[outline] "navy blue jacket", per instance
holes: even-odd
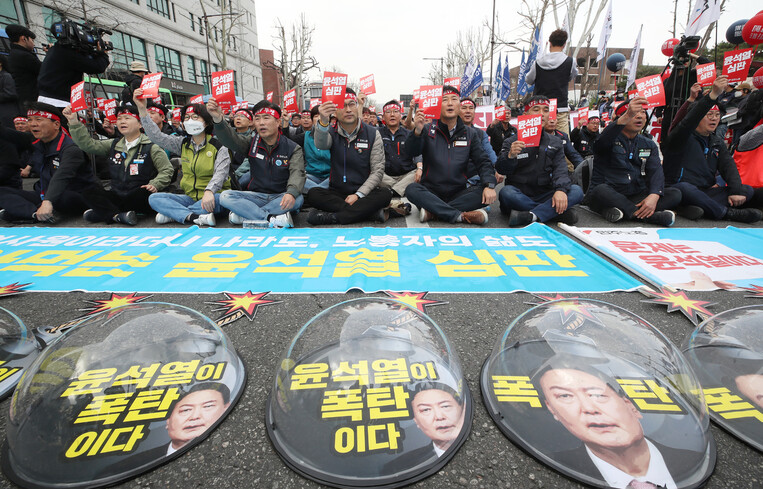
[[[398,176],[403,175],[415,169],[416,165],[411,158],[405,151],[405,143],[409,135],[410,131],[400,125],[394,135],[387,126],[382,126],[377,129],[383,140],[385,155],[385,174],[392,176]]]
[[[526,195],[531,196],[540,195],[547,192],[560,190],[566,193],[570,191],[571,183],[567,166],[564,157],[563,143],[559,138],[542,131],[539,147],[526,147],[514,158],[508,158],[511,146],[517,139],[517,135],[513,135],[505,140],[495,168],[497,172],[506,175],[506,183],[517,188]]]
[[[289,179],[291,174],[290,161],[295,150],[299,146],[293,141],[280,133],[274,147],[269,149],[262,139],[255,133],[248,155],[251,179],[246,190],[272,194],[279,194],[287,191]]]
[[[40,179],[34,186],[35,190],[40,193],[42,199],[55,202],[66,190],[80,192],[93,185],[100,185],[93,173],[90,163],[81,150],[65,132],[61,131],[49,144],[38,140],[33,143],[33,152],[29,163],[35,172],[40,175]]]
[[[577,167],[584,160],[583,156],[576,150],[571,142],[569,137],[564,133],[558,130],[554,130],[554,135],[561,139],[563,144],[564,153],[567,159],[572,163],[573,167]]]

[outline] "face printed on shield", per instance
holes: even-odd
[[[464,422],[464,412],[463,408],[450,393],[439,389],[427,389],[417,393],[412,402],[413,418],[418,428],[428,437],[432,440],[437,448],[444,450],[450,447],[460,433]]]
[[[224,402],[222,393],[212,389],[194,391],[187,395],[176,404],[170,416],[167,420],[167,431],[174,449],[177,450],[205,432],[221,417],[229,405]]]

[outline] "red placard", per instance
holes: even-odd
[[[539,115],[529,115],[519,116],[517,120],[518,132],[518,140],[524,142],[527,147],[535,147],[539,146],[541,135],[542,115],[538,114]]]
[[[610,121],[610,116],[609,112],[605,110],[600,115],[602,121],[606,122]]]
[[[284,101],[283,108],[285,112],[289,113],[298,112],[298,106],[296,98],[296,89],[292,89],[284,93]]]
[[[325,102],[334,102],[340,109],[344,107],[344,98],[348,77],[346,74],[330,72],[324,72],[322,92],[321,100]]]
[[[71,94],[70,98],[71,110],[74,112],[85,110],[87,109],[87,106],[85,98],[84,81],[83,81],[76,84],[71,87]]]
[[[747,77],[752,61],[754,50],[752,49],[746,49],[731,51],[727,51],[724,55],[723,71],[722,74],[728,77],[728,82],[731,83],[744,81]]]
[[[506,119],[506,110],[505,106],[500,106],[495,108],[494,113],[494,118],[497,119],[501,121],[505,121]]]
[[[439,119],[440,115],[442,99],[442,86],[421,86],[419,90],[420,107],[426,117],[432,119]]]
[[[140,98],[145,99],[151,99],[155,98],[159,96],[159,86],[163,73],[159,72],[157,73],[150,73],[145,75],[142,80],[140,87],[143,92]]]
[[[321,99],[311,99],[310,102],[310,109],[322,104],[322,103]]]
[[[461,77],[452,77],[450,78],[445,78],[443,84],[445,85],[449,85],[460,90]]]
[[[716,67],[715,63],[710,62],[705,64],[697,65],[696,69],[697,75],[697,82],[701,84],[704,87],[711,86],[716,78]]]
[[[652,108],[665,105],[665,92],[662,80],[660,75],[654,75],[638,79],[635,82],[637,90],[637,95],[647,98],[648,103],[644,108],[645,109]]]
[[[117,119],[115,111],[116,111],[117,103],[116,99],[108,99],[104,100],[103,107],[103,111],[107,120],[112,123],[116,123]]]
[[[557,118],[557,114],[558,100],[555,98],[551,98],[553,99],[549,99],[549,120],[556,120]]]
[[[414,91],[413,89],[413,97],[412,99],[414,103],[418,103],[420,99],[420,91],[419,89],[415,89]]]
[[[99,111],[103,111],[104,103],[106,99],[105,99],[101,97],[97,97],[96,100],[96,104]]]
[[[225,70],[225,71],[212,72],[212,95],[220,106],[225,108],[225,106],[229,107],[236,102],[235,96],[234,79],[234,70]]]
[[[200,94],[190,98],[189,101],[190,104],[200,104],[204,103],[203,100],[203,94]]]
[[[585,107],[583,108],[579,108],[578,111],[578,120],[583,122],[583,124],[587,124],[588,122],[588,116],[589,108]]]
[[[360,79],[360,90],[367,95],[375,94],[376,92],[374,75],[372,74],[367,76]]]
[[[273,91],[269,91],[266,95],[266,99],[268,102],[272,102],[274,94],[274,92]]]
[[[182,109],[178,107],[172,109],[172,119],[175,120],[180,120],[181,117]]]

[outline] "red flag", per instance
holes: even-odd
[[[715,63],[710,62],[705,64],[697,65],[696,69],[697,75],[697,82],[701,84],[704,87],[711,86],[716,78],[716,67]]]
[[[212,72],[212,95],[220,106],[230,108],[230,106],[236,102],[234,87],[234,70],[225,70],[225,71]]]
[[[542,115],[529,115],[519,116],[517,121],[518,129],[518,140],[525,142],[526,147],[535,147],[539,146],[541,135]]]
[[[296,99],[296,89],[292,89],[284,93],[284,100],[283,109],[288,113],[298,112],[298,105]]]
[[[549,99],[549,120],[556,120],[557,118],[557,112],[558,100],[555,98],[551,98],[553,99]]]
[[[106,119],[110,122],[115,123],[117,119],[115,111],[116,111],[117,103],[116,99],[108,99],[104,100],[103,109]]]
[[[274,94],[274,92],[273,91],[269,91],[266,95],[266,99],[268,102],[272,102]]]
[[[432,119],[439,119],[441,114],[440,115],[441,107],[443,86],[421,86],[419,90],[419,97],[420,101],[419,106],[424,113],[425,117]]]
[[[376,92],[374,75],[372,74],[367,76],[360,79],[360,90],[367,95],[375,94]]]
[[[589,108],[585,107],[583,108],[579,108],[578,111],[578,119],[579,121],[583,121],[583,124],[587,124],[589,115],[588,116]]]
[[[660,75],[654,75],[635,80],[638,96],[644,97],[647,99],[648,103],[644,109],[652,108],[665,105],[666,99],[664,87]]]
[[[189,103],[192,104],[200,104],[204,103],[203,100],[203,94],[200,94],[190,98]]]
[[[324,72],[322,94],[321,99],[325,102],[334,102],[340,109],[344,107],[344,97],[348,78],[347,74],[328,72]]]
[[[146,74],[143,78],[140,87],[142,89],[143,93],[140,98],[145,99],[151,99],[155,98],[159,96],[159,86],[163,73],[159,72],[155,73]]]
[[[85,98],[84,81],[83,81],[76,84],[71,87],[71,98],[70,96],[71,110],[74,112],[85,110],[87,109],[87,107]]]
[[[722,74],[728,76],[728,83],[741,82],[746,80],[752,61],[754,51],[752,48],[746,49],[724,52],[724,59]]]

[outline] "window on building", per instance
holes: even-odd
[[[176,51],[157,44],[155,47],[155,52],[157,71],[161,71],[167,77],[178,79],[183,79],[182,70],[180,58],[180,54]]]
[[[145,43],[142,39],[118,31],[114,31],[110,38],[114,46],[114,50],[110,54],[112,62],[111,68],[117,70],[129,70],[129,64],[133,61],[141,61],[148,66],[148,61]]]
[[[193,13],[189,13],[190,18],[190,22],[191,30],[195,32],[195,22],[194,15]]]
[[[156,13],[161,15],[166,18],[171,19],[170,11],[169,0],[146,0],[146,4],[150,10]]]
[[[187,81],[193,83],[197,83],[196,66],[195,59],[191,56],[187,56]]]
[[[15,3],[11,0],[5,0],[0,3],[0,21],[3,25],[12,24],[19,24],[26,23],[21,21],[22,16],[17,10]]]
[[[204,87],[204,93],[210,93],[209,82],[209,71],[208,66],[206,60],[199,60],[199,71],[201,79],[201,83]]]

